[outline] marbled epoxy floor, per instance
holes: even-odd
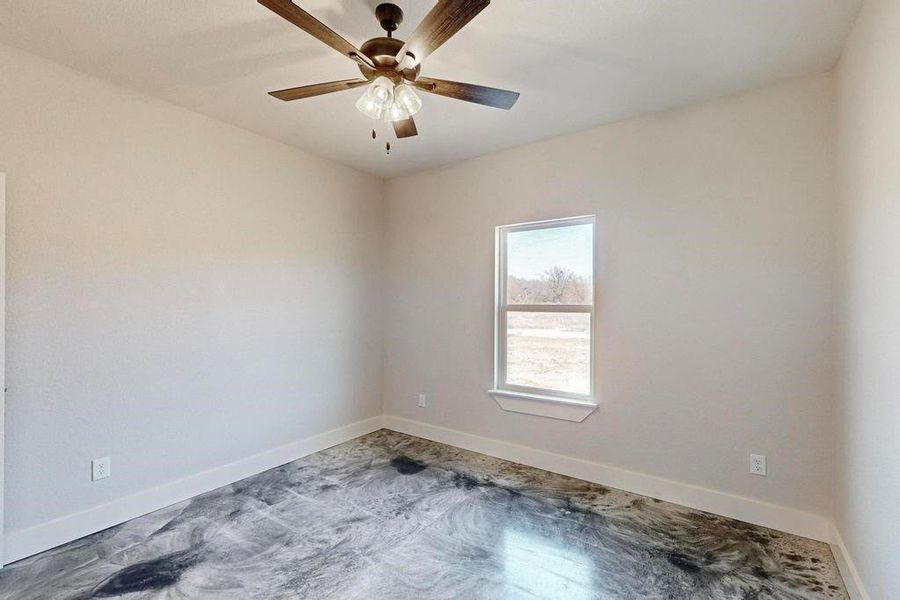
[[[382,430],[0,569],[0,598],[16,600],[113,598],[144,599],[507,599],[798,599],[847,598],[828,545],[388,431]]]

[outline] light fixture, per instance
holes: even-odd
[[[361,113],[374,120],[380,119],[382,112],[382,108],[378,107],[367,90],[359,99],[356,103],[356,107]]]
[[[365,115],[375,120],[379,119],[384,111],[388,109],[393,102],[393,84],[387,77],[381,76],[373,81],[367,88],[356,104],[357,109]]]
[[[382,76],[378,76],[368,88],[367,92],[377,106],[383,110],[387,108],[393,101],[393,92],[394,86],[389,78]]]
[[[383,117],[385,122],[393,122],[405,120],[418,112],[422,106],[422,102],[409,85],[402,83],[395,86],[391,80],[381,75],[373,81],[356,103],[357,110],[373,120],[377,120]]]
[[[415,93],[412,87],[406,84],[399,84],[394,90],[394,105],[399,104],[404,108],[408,116],[413,116],[422,108],[422,101]]]
[[[392,122],[405,120],[410,117],[410,115],[405,108],[405,107],[395,100],[384,113],[384,118],[385,122]]]
[[[369,87],[369,92],[374,102],[383,110],[387,109],[393,101],[393,95],[394,85],[392,81],[383,76],[378,76]]]

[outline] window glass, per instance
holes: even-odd
[[[528,312],[511,312],[507,312],[506,379],[507,384],[567,392],[586,395],[590,394],[590,313]]]
[[[508,304],[590,304],[592,300],[592,271],[593,225],[589,223],[567,226],[557,226],[508,232],[506,241],[507,267],[506,297]]]

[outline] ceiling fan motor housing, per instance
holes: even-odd
[[[383,75],[393,79],[399,79],[401,72],[404,79],[412,81],[416,80],[422,67],[418,64],[412,68],[408,68],[399,73],[393,70],[397,64],[396,56],[404,45],[404,41],[396,38],[378,37],[365,42],[359,47],[362,53],[372,60],[378,70],[375,75]],[[360,65],[360,72],[368,78],[372,73],[370,69]]]

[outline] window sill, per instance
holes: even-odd
[[[580,422],[597,409],[598,405],[592,401],[577,400],[520,392],[493,389],[488,392],[503,410],[576,422]]]

